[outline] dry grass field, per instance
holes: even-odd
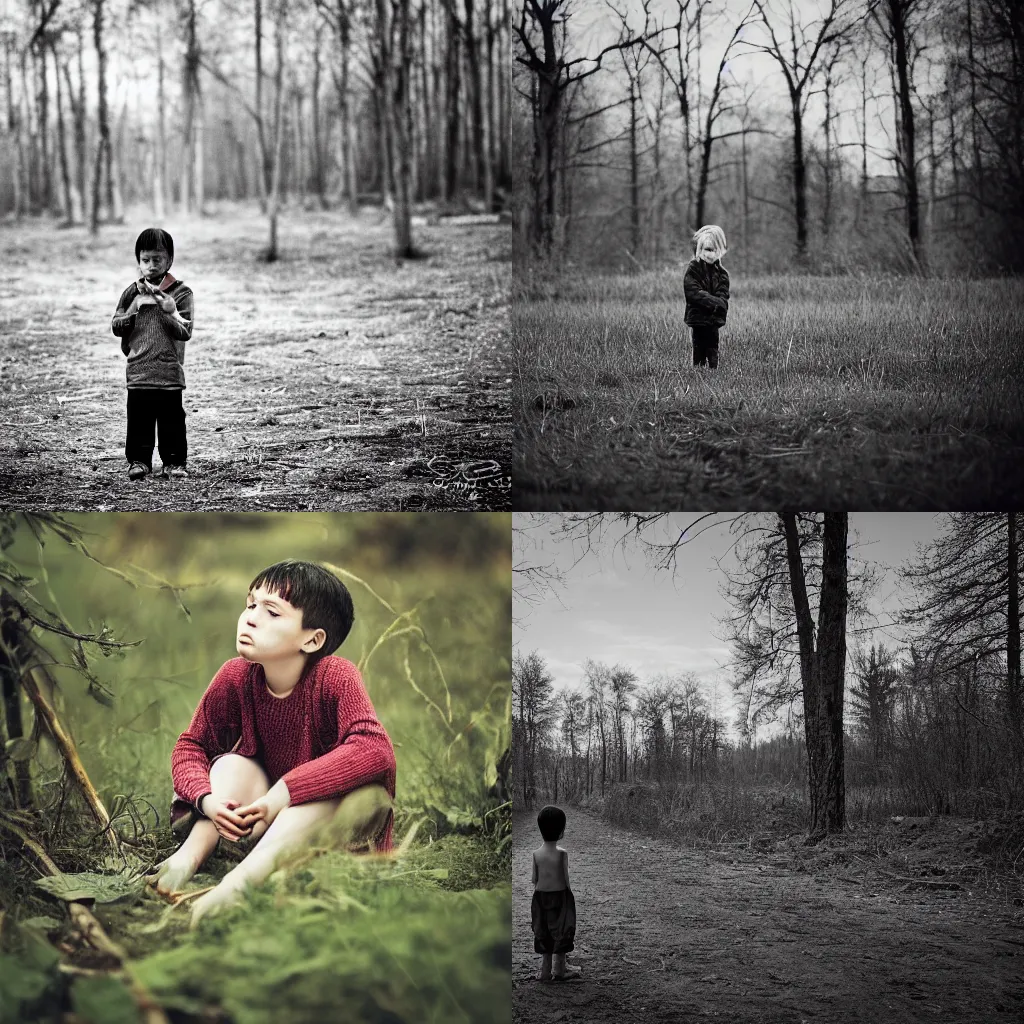
[[[989,508],[1024,498],[1024,395],[1020,368],[1024,363],[1024,282],[1012,280],[931,280],[896,278],[783,276],[744,279],[734,273],[729,323],[721,332],[721,365],[716,371],[694,370],[679,269],[631,275],[551,278],[536,269],[519,275],[512,301],[513,414],[516,426],[513,501],[522,510],[771,508],[781,503],[898,510]]]

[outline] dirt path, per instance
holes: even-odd
[[[122,227],[105,226],[95,241],[82,228],[60,231],[50,221],[0,225],[0,501],[7,508],[120,510],[261,509],[509,509],[510,378],[503,351],[510,249],[507,226],[420,226],[413,235],[430,258],[395,266],[389,222],[370,210],[354,221],[342,213],[286,211],[281,218],[281,261],[259,263],[268,228],[256,209],[222,209],[215,217],[166,222],[175,240],[174,274],[194,288],[196,327],[185,361],[190,479],[170,482],[152,478],[130,486],[124,460],[125,361],[108,325],[121,291],[134,279],[134,239],[147,222],[144,212]]]
[[[565,838],[578,917],[576,952],[568,958],[583,970],[582,982],[544,985],[533,980],[541,959],[533,953],[530,925],[530,853],[540,842],[534,815],[515,816],[513,1019],[519,1024],[547,1022],[681,1022],[709,1018],[732,1022],[966,1022],[1018,1022],[1024,1020],[1024,913],[968,892],[906,890],[891,881],[836,882],[761,863],[732,863],[628,832],[572,808]]]

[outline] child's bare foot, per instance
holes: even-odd
[[[192,859],[187,856],[182,856],[179,851],[156,866],[152,874],[146,876],[146,881],[154,886],[159,895],[167,896],[173,893],[182,891],[184,887],[191,879],[197,871],[197,866]]]
[[[574,980],[580,977],[582,972],[580,968],[567,965],[565,961],[565,954],[560,955],[555,955],[552,973],[552,979],[558,981],[567,981]]]
[[[195,929],[203,918],[220,912],[240,902],[247,884],[244,878],[233,880],[229,873],[214,889],[197,899],[193,905],[190,922],[190,928]]]

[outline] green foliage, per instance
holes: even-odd
[[[12,947],[7,952],[0,952],[0,1024],[20,1024],[48,1016],[48,1009],[52,1007],[60,986],[56,968],[60,955],[46,940],[43,927],[26,923],[13,929],[5,928],[5,945]],[[6,933],[13,930],[13,938]]]
[[[71,1000],[74,1011],[81,1019],[89,1024],[138,1024],[140,1017],[138,1008],[129,991],[119,979],[112,977],[77,977],[71,988]]]
[[[339,1019],[414,1023],[511,1020],[511,1005],[507,997],[511,928],[511,892],[507,885],[488,890],[442,891],[435,886],[436,869],[416,870],[401,862],[377,862],[331,854],[278,884],[276,891],[266,889],[253,893],[245,905],[230,914],[209,920],[174,947],[146,958],[136,965],[137,977],[166,1005],[197,1013],[202,1006],[219,1006],[240,1024],[261,1024],[287,1020],[293,1024]]]

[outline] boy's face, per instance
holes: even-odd
[[[312,654],[322,646],[325,636],[324,629],[304,629],[302,625],[303,612],[273,591],[259,587],[248,594],[245,608],[239,617],[236,636],[236,648],[239,654],[248,661],[261,664],[279,659],[293,657],[297,654]]]
[[[141,250],[139,254],[139,266],[141,275],[151,284],[157,285],[161,282],[172,262],[168,253],[163,248],[154,250]]]

